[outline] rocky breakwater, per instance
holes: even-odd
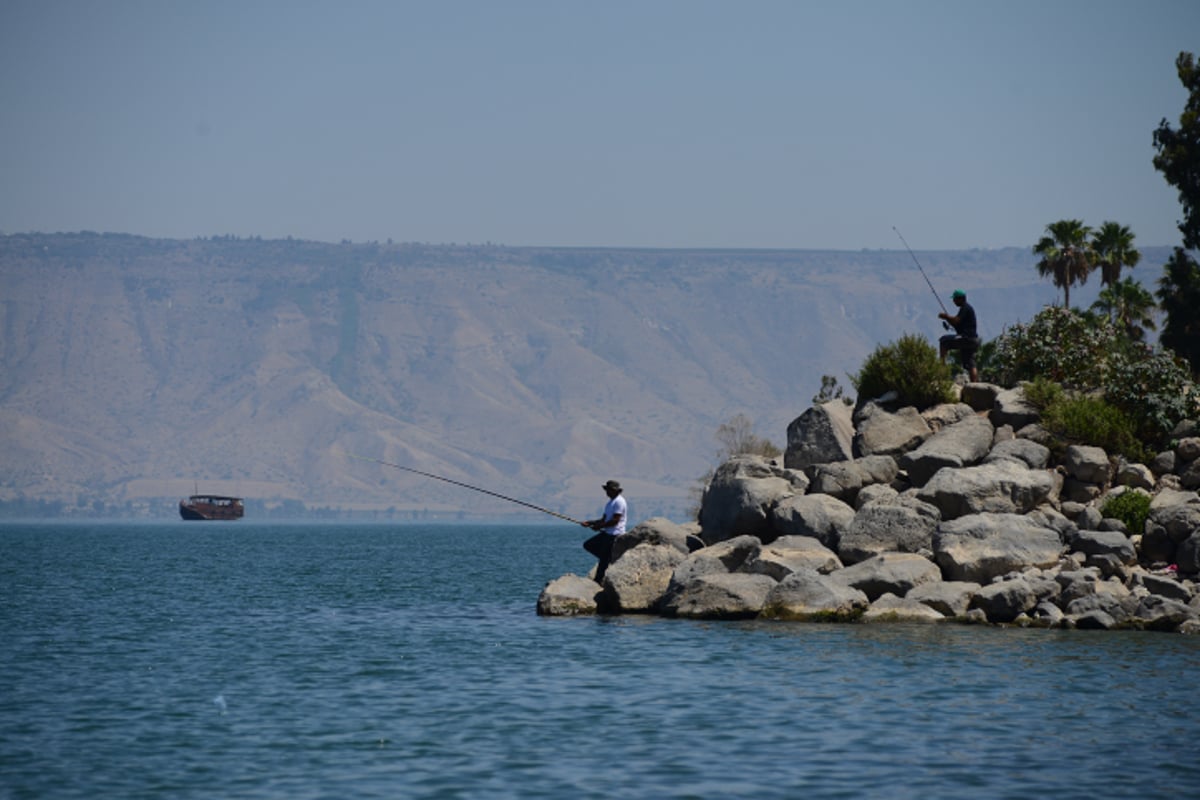
[[[570,574],[548,582],[537,601],[539,615],[646,613],[685,618],[884,622],[967,622],[1095,629],[1129,628],[1200,633],[1200,436],[1187,436],[1147,464],[1131,464],[1091,446],[1047,447],[1050,440],[1019,391],[968,383],[959,403],[926,410],[890,407],[884,398],[854,410],[837,401],[812,407],[790,425],[784,462],[740,455],[719,466],[705,490],[697,523],[681,525],[656,517],[620,536],[602,587],[587,576]],[[1101,514],[1107,500],[1127,491],[1151,497],[1143,530],[1127,530],[1124,522]]]

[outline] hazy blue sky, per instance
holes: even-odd
[[[734,2],[668,0],[364,2],[113,0],[0,0],[0,232],[97,230],[183,238],[213,235],[544,245],[690,247],[898,248],[894,224],[916,249],[1031,246],[1051,221],[1072,216],[1094,226],[1110,218],[1131,226],[1140,245],[1177,244],[1178,197],[1152,166],[1152,132],[1164,116],[1176,125],[1186,97],[1173,63],[1181,49],[1200,53],[1200,3],[1194,0]]]

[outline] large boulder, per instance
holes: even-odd
[[[660,611],[669,616],[704,619],[744,619],[757,617],[762,609],[769,593],[776,585],[776,581],[767,575],[742,573],[731,574],[720,573],[696,576],[685,584],[677,586],[662,602]]]
[[[1027,426],[1037,423],[1040,419],[1040,415],[1036,408],[1026,400],[1023,390],[1019,388],[1001,390],[996,393],[995,401],[990,413],[991,422],[997,427],[1008,425],[1018,431]]]
[[[914,407],[905,407],[893,413],[871,402],[860,411],[853,440],[853,452],[855,457],[878,455],[898,456],[918,446],[932,434],[932,428]]]
[[[681,525],[661,517],[655,517],[647,520],[630,529],[624,534],[616,538],[613,545],[612,560],[617,560],[625,552],[641,544],[672,546],[685,554],[690,552],[689,539],[690,531]]]
[[[602,588],[590,578],[573,574],[568,574],[547,583],[539,596],[537,603],[537,614],[543,616],[566,616],[595,614],[598,609],[598,603]]]
[[[914,499],[868,503],[858,511],[848,529],[842,536],[837,548],[838,555],[845,564],[860,562],[886,552],[916,553],[931,550],[932,537],[942,517],[934,506]]]
[[[851,418],[852,408],[838,399],[829,402],[815,405],[790,423],[787,429],[787,449],[784,456],[784,464],[786,468],[801,470],[813,464],[852,459],[852,444],[854,428]]]
[[[911,483],[916,486],[923,486],[943,467],[959,468],[976,464],[987,455],[992,446],[995,429],[988,420],[982,417],[972,415],[942,429],[914,450],[901,456],[898,462],[900,468],[906,470]]]
[[[770,509],[785,497],[805,493],[808,483],[803,473],[779,467],[763,457],[750,455],[735,456],[718,467],[703,493],[699,518],[704,541],[710,544],[742,535],[752,535],[768,539],[774,536],[769,524]]]
[[[1037,507],[1054,495],[1057,485],[1052,473],[1046,470],[1030,470],[1011,460],[999,460],[992,463],[959,469],[942,469],[918,491],[918,498],[939,508],[944,519],[953,519],[961,516],[986,512],[1014,514],[1023,514]]]
[[[855,518],[855,511],[851,506],[831,495],[821,494],[787,496],[771,509],[771,526],[779,537],[790,536],[813,537],[829,548],[836,549],[843,534]]]
[[[810,481],[809,491],[833,496],[849,504],[854,503],[858,493],[863,487],[876,484],[889,484],[897,477],[898,470],[895,460],[889,456],[876,455],[854,460],[809,466],[804,472]]]
[[[1049,463],[1050,455],[1050,449],[1046,446],[1028,439],[1013,438],[996,443],[984,459],[982,463],[986,464],[1004,460],[1012,461],[1031,469],[1045,469]]]
[[[604,579],[604,592],[601,602],[610,610],[621,612],[650,612],[656,609],[666,592],[675,569],[687,558],[686,554],[671,546],[642,544],[624,553],[609,566]]]
[[[1151,504],[1141,545],[1141,560],[1148,563],[1164,562],[1169,563],[1176,561],[1179,548],[1190,537],[1200,532],[1200,504],[1187,502],[1171,504],[1156,504],[1167,492],[1163,492]],[[1177,498],[1184,498],[1193,493],[1174,492]]]
[[[905,595],[906,599],[918,601],[927,605],[948,617],[959,617],[965,615],[969,608],[971,599],[981,587],[979,583],[964,581],[935,581],[921,584],[913,588]]]
[[[1002,388],[994,384],[974,382],[976,383],[968,383],[962,387],[961,398],[962,403],[966,404],[976,411],[989,412],[994,408],[996,399]]]
[[[876,599],[863,614],[859,620],[864,623],[881,622],[929,623],[945,622],[946,616],[930,606],[907,597],[901,598],[891,593],[887,593]]]
[[[1027,581],[1021,577],[985,585],[973,596],[970,607],[982,609],[990,622],[1001,623],[1012,622],[1018,615],[1034,609],[1038,602],[1036,594]]]
[[[813,569],[821,573],[828,573],[841,569],[843,565],[836,554],[815,538],[802,536],[784,536],[761,548],[755,557],[747,561],[739,568],[741,572],[766,575],[777,581],[781,580],[794,572],[806,569]]]
[[[761,541],[752,536],[740,536],[703,548],[692,553],[677,566],[671,578],[670,591],[674,591],[680,586],[701,575],[737,572],[745,563],[757,557],[762,547]]]
[[[888,592],[902,597],[916,586],[941,580],[942,576],[938,566],[925,557],[909,553],[883,553],[833,573],[829,576],[834,581],[859,590],[866,594],[869,599],[873,600]]]
[[[812,570],[803,570],[789,575],[773,587],[765,601],[761,616],[767,618],[806,621],[848,621],[858,618],[869,605],[868,597],[861,591]]]
[[[1071,541],[1071,551],[1083,553],[1088,556],[1111,556],[1121,564],[1130,565],[1137,562],[1137,554],[1133,543],[1125,533],[1118,531],[1079,531]]]
[[[1032,567],[1047,568],[1056,565],[1065,548],[1056,530],[1039,525],[1029,517],[1015,514],[978,513],[942,523],[932,539],[935,558],[946,580],[969,581],[986,584],[998,576]]]
[[[1105,450],[1099,447],[1078,445],[1072,445],[1067,448],[1063,463],[1068,475],[1082,482],[1103,486],[1109,482],[1112,470],[1108,456]]]

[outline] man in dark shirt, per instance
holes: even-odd
[[[958,288],[952,295],[952,300],[959,310],[957,315],[952,316],[947,313],[939,313],[939,318],[946,320],[955,330],[955,334],[943,336],[939,341],[940,356],[943,363],[949,350],[959,350],[964,368],[968,369],[971,382],[978,382],[978,371],[975,357],[980,344],[977,329],[976,315],[972,306],[967,302],[965,292]]]

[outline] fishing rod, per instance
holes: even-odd
[[[531,503],[479,487],[434,474],[377,459],[366,458],[350,454],[346,454],[351,458],[358,460],[377,464],[409,472],[448,483],[485,494],[527,507],[546,514],[577,524],[587,526],[587,523]]]
[[[947,316],[951,316],[929,278],[923,269],[919,261],[896,226],[892,226],[895,231],[909,253],[926,282],[942,310]],[[943,327],[949,330],[949,324],[943,321]]]

